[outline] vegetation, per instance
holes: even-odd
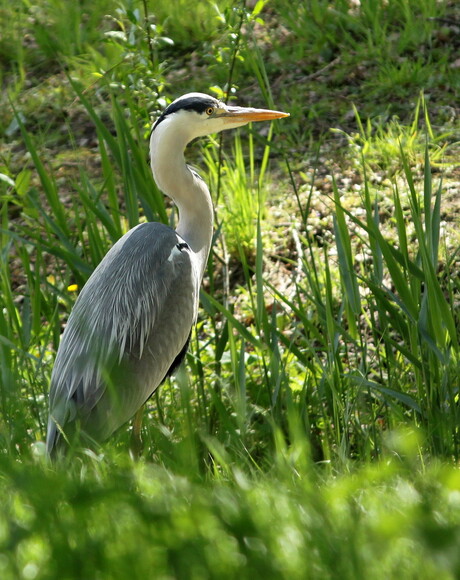
[[[450,0],[381,0],[214,2],[124,0],[0,2],[0,221],[0,569],[4,579],[65,578],[426,578],[453,579],[460,576],[460,349],[459,122],[460,64],[458,58],[459,6]],[[202,308],[185,367],[150,400],[142,430],[144,449],[137,461],[129,455],[129,426],[97,450],[77,450],[61,465],[49,465],[44,456],[49,378],[62,329],[80,288],[109,248],[126,230],[145,219],[174,224],[175,212],[156,187],[147,164],[147,138],[153,118],[172,98],[193,90],[290,112],[291,118],[196,142],[187,154],[210,184],[217,212],[216,237],[202,293]]]

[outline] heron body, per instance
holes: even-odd
[[[204,181],[185,163],[184,152],[186,145],[195,138],[242,125],[252,121],[267,120],[288,116],[280,112],[227,106],[210,96],[199,93],[190,93],[178,99],[166,108],[153,127],[150,140],[150,153],[153,176],[160,189],[174,201],[178,208],[179,220],[176,231],[160,223],[143,223],[130,230],[109,251],[93,273],[79,295],[62,336],[51,378],[47,447],[48,454],[52,454],[76,436],[102,442],[135,414],[163,381],[178,365],[186,352],[191,330],[197,316],[200,286],[210,250],[213,230],[213,209],[210,193]]]

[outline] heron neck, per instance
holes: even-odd
[[[204,181],[185,164],[184,151],[189,140],[186,135],[180,135],[177,131],[173,132],[167,130],[167,125],[161,128],[162,123],[155,130],[152,135],[150,145],[151,166],[154,178],[159,188],[178,205],[179,219],[176,231],[189,245],[199,259],[202,275],[205,268],[212,240],[213,226],[213,208],[210,193]]]

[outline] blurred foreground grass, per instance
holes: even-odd
[[[167,578],[227,579],[240,578],[307,579],[399,579],[406,578],[452,580],[460,575],[460,472],[452,467],[435,463],[426,468],[418,462],[416,433],[402,432],[390,439],[387,456],[379,463],[333,476],[328,466],[314,467],[307,458],[307,448],[280,450],[270,474],[247,476],[236,468],[230,475],[203,479],[196,474],[178,475],[159,465],[129,462],[126,455],[74,462],[67,473],[50,469],[39,462],[11,464],[5,457],[1,457],[0,503],[0,575],[5,580],[40,578],[83,578],[88,579]]]

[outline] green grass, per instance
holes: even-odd
[[[370,574],[377,579],[412,577],[423,579],[457,577],[460,564],[458,553],[459,529],[458,472],[437,465],[414,477],[410,458],[405,461],[389,457],[384,465],[363,468],[351,475],[325,479],[289,453],[283,457],[280,449],[279,461],[270,474],[251,478],[236,471],[231,479],[214,477],[212,482],[198,482],[175,474],[158,465],[127,462],[126,458],[117,457],[117,463],[95,461],[83,473],[79,464],[74,465],[68,476],[35,465],[9,464],[2,485],[6,498],[2,503],[2,542],[6,548],[1,560],[2,578],[124,578],[128,577],[183,578],[365,578]]]
[[[460,88],[455,66],[455,22],[460,15],[454,2],[362,0],[360,7],[344,2],[258,2],[251,10],[242,3],[202,3],[192,22],[189,3],[177,14],[168,2],[68,3],[44,1],[1,3],[0,43],[3,87],[0,127],[0,495],[0,578],[369,578],[457,578],[460,574],[460,487],[459,216],[458,161],[460,128],[455,111]],[[292,116],[270,125],[259,124],[190,146],[186,158],[200,169],[213,193],[217,216],[215,240],[202,290],[200,315],[185,365],[149,402],[142,432],[144,448],[138,462],[129,457],[129,427],[122,429],[99,450],[77,450],[62,465],[50,466],[43,457],[49,381],[60,335],[78,292],[112,244],[139,220],[174,222],[177,217],[154,184],[147,162],[147,139],[152,118],[173,98],[193,89],[257,106],[284,109]]]

